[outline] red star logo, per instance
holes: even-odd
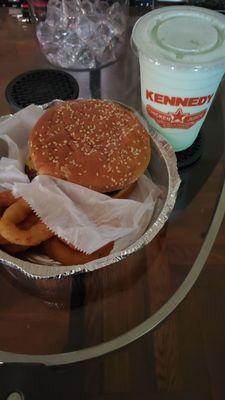
[[[146,108],[147,112],[152,119],[156,121],[156,122],[160,127],[167,128],[188,129],[191,127],[200,120],[206,115],[208,109],[206,108],[199,112],[190,114],[191,113],[183,113],[182,108],[178,108],[175,112],[164,112],[157,109],[148,104],[147,104]]]
[[[181,108],[179,108],[176,112],[172,114],[173,122],[176,121],[180,121],[182,122],[184,118],[187,114],[184,114]]]

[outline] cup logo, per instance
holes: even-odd
[[[178,107],[175,111],[170,111],[164,112],[161,110],[156,109],[156,108],[149,104],[146,105],[146,110],[148,114],[161,128],[166,128],[189,129],[205,116],[209,108],[209,104],[214,94],[198,97],[187,97],[183,98],[179,97],[162,95],[162,94],[155,93],[149,90],[146,90],[146,99],[150,100],[154,103]],[[193,113],[189,112],[185,112],[182,107],[189,107],[202,106],[205,104],[206,106],[203,110]]]
[[[192,127],[195,123],[204,117],[207,112],[208,108],[206,108],[202,111],[197,113],[192,114],[188,113],[183,113],[182,108],[178,108],[175,112],[163,112],[156,109],[149,105],[148,106],[147,104],[146,109],[150,117],[155,120],[156,123],[163,128],[169,128],[188,129]]]

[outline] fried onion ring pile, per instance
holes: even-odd
[[[83,264],[98,258],[104,257],[109,254],[114,244],[110,243],[91,254],[87,255],[70,246],[56,236],[47,227],[34,213],[26,201],[21,198],[17,199],[14,197],[10,191],[5,191],[0,193],[0,246],[4,251],[10,254],[16,254],[23,253],[28,250],[35,249],[38,245],[38,251],[46,255],[53,260],[65,265],[74,265]]]

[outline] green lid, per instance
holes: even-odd
[[[138,53],[142,53],[152,61],[156,63],[169,65],[178,68],[186,67],[198,69],[207,68],[217,65],[225,68],[225,16],[216,12],[199,7],[181,6],[175,6],[158,9],[147,14],[138,20],[133,29],[132,36],[132,44],[134,48]]]

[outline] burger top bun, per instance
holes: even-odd
[[[107,101],[97,100],[77,100],[73,101],[67,101],[56,105],[46,111],[33,128],[29,138],[29,154],[32,163],[38,174],[44,174],[56,177],[84,186],[99,192],[109,192],[123,189],[136,181],[146,168],[150,159],[150,139],[146,130],[134,113],[121,105]]]

